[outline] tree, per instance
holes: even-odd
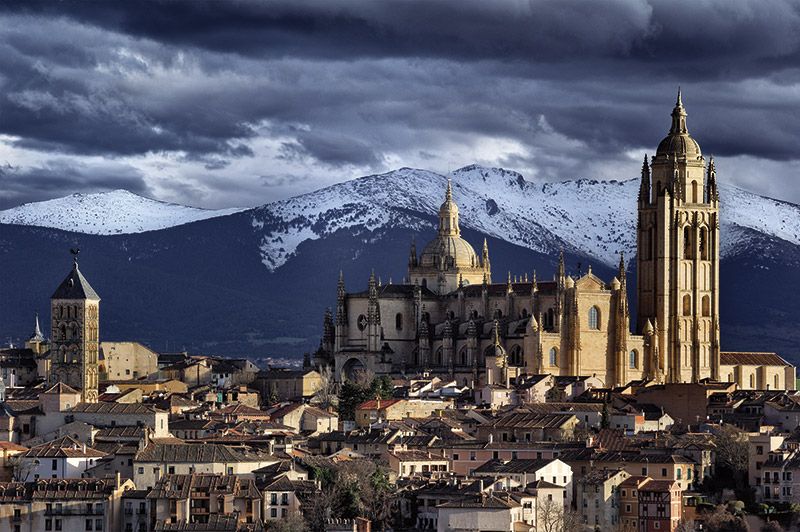
[[[326,410],[336,405],[337,404],[336,385],[332,368],[326,364],[319,370],[320,378],[320,385],[315,394],[315,400],[320,407]]]
[[[742,516],[733,514],[728,511],[724,505],[717,505],[714,510],[703,515],[703,520],[705,524],[704,530],[711,532],[750,532],[749,526]]]
[[[749,444],[746,434],[737,428],[731,425],[723,424],[715,434],[714,442],[716,447],[716,454],[718,463],[736,474],[742,474],[747,472],[748,468],[748,462]]]
[[[340,387],[338,399],[338,407],[340,419],[345,420],[355,420],[355,411],[358,405],[366,401],[374,399],[388,399],[392,397],[393,387],[391,379],[387,376],[383,376],[366,382],[361,379],[347,380]],[[358,372],[361,374],[367,372]]]
[[[309,529],[308,525],[301,514],[293,514],[287,517],[277,520],[267,522],[266,530],[270,532],[305,532]]]
[[[570,510],[566,510],[560,502],[550,499],[542,502],[537,509],[537,531],[546,532],[573,532],[579,530],[582,526],[582,520],[580,515],[576,512]]]

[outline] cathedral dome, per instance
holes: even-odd
[[[669,134],[660,142],[656,151],[656,157],[662,156],[663,157],[675,156],[688,159],[700,159],[702,155],[699,145],[691,136],[688,132],[686,125],[686,113],[682,103],[681,91],[679,89],[676,105],[672,112],[672,125]]]
[[[480,264],[476,253],[471,245],[465,240],[459,236],[453,235],[445,235],[439,234],[437,237],[426,245],[420,257],[420,264],[424,267],[429,267],[450,269],[456,267],[476,267]]]

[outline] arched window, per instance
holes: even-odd
[[[395,319],[395,323],[397,331],[398,330],[402,330],[403,326],[403,318],[402,313],[397,313]]]
[[[494,313],[493,314],[493,319],[500,320],[498,319],[502,319],[503,315],[502,311],[499,309],[495,309]]]
[[[703,227],[700,231],[699,241],[700,255],[702,260],[708,260],[708,232],[707,228]]]
[[[697,181],[692,181],[692,202],[697,204],[698,200],[698,185]]]
[[[749,384],[751,389],[755,389],[755,377],[752,373],[749,377]]]
[[[467,355],[467,350],[466,346],[463,346],[459,352],[459,359],[460,365],[465,366],[468,364]]]
[[[638,354],[636,350],[631,350],[629,354],[629,368],[634,369],[638,368]]]
[[[529,314],[527,309],[523,308],[521,312],[521,318],[523,319],[527,318]]]
[[[588,319],[589,329],[594,330],[600,330],[600,313],[599,309],[595,306],[594,306],[589,309]]]
[[[706,317],[710,316],[710,298],[708,295],[704,295],[702,299],[702,316]]]
[[[444,348],[440,347],[436,350],[434,360],[434,365],[439,366],[443,365],[442,364],[443,353],[443,349]]]
[[[549,308],[545,317],[546,324],[544,329],[549,330],[553,330],[555,321],[553,308]]]
[[[549,352],[549,365],[552,366],[557,366],[558,351],[556,347],[552,347]]]
[[[427,279],[422,279],[422,280],[421,284],[422,288],[427,288]]]
[[[520,367],[524,365],[523,358],[522,347],[518,345],[514,345],[511,350],[510,363],[511,366],[515,366]]]
[[[472,310],[470,314],[471,319],[476,320],[478,317],[478,311],[476,310]]]
[[[683,296],[683,315],[686,316],[690,316],[691,314],[691,296],[687,294]]]
[[[684,258],[689,259],[693,258],[693,245],[691,232],[691,228],[688,226],[684,228]]]

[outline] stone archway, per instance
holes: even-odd
[[[356,358],[349,358],[342,366],[341,374],[344,379],[350,380],[354,380],[359,372],[365,371],[366,367],[360,359]]]

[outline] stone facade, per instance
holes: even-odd
[[[100,298],[79,270],[77,258],[70,273],[59,286],[51,298],[51,337],[49,383],[54,384],[60,382],[81,391],[81,400],[87,402],[97,402],[99,371],[98,365],[99,311]]]

